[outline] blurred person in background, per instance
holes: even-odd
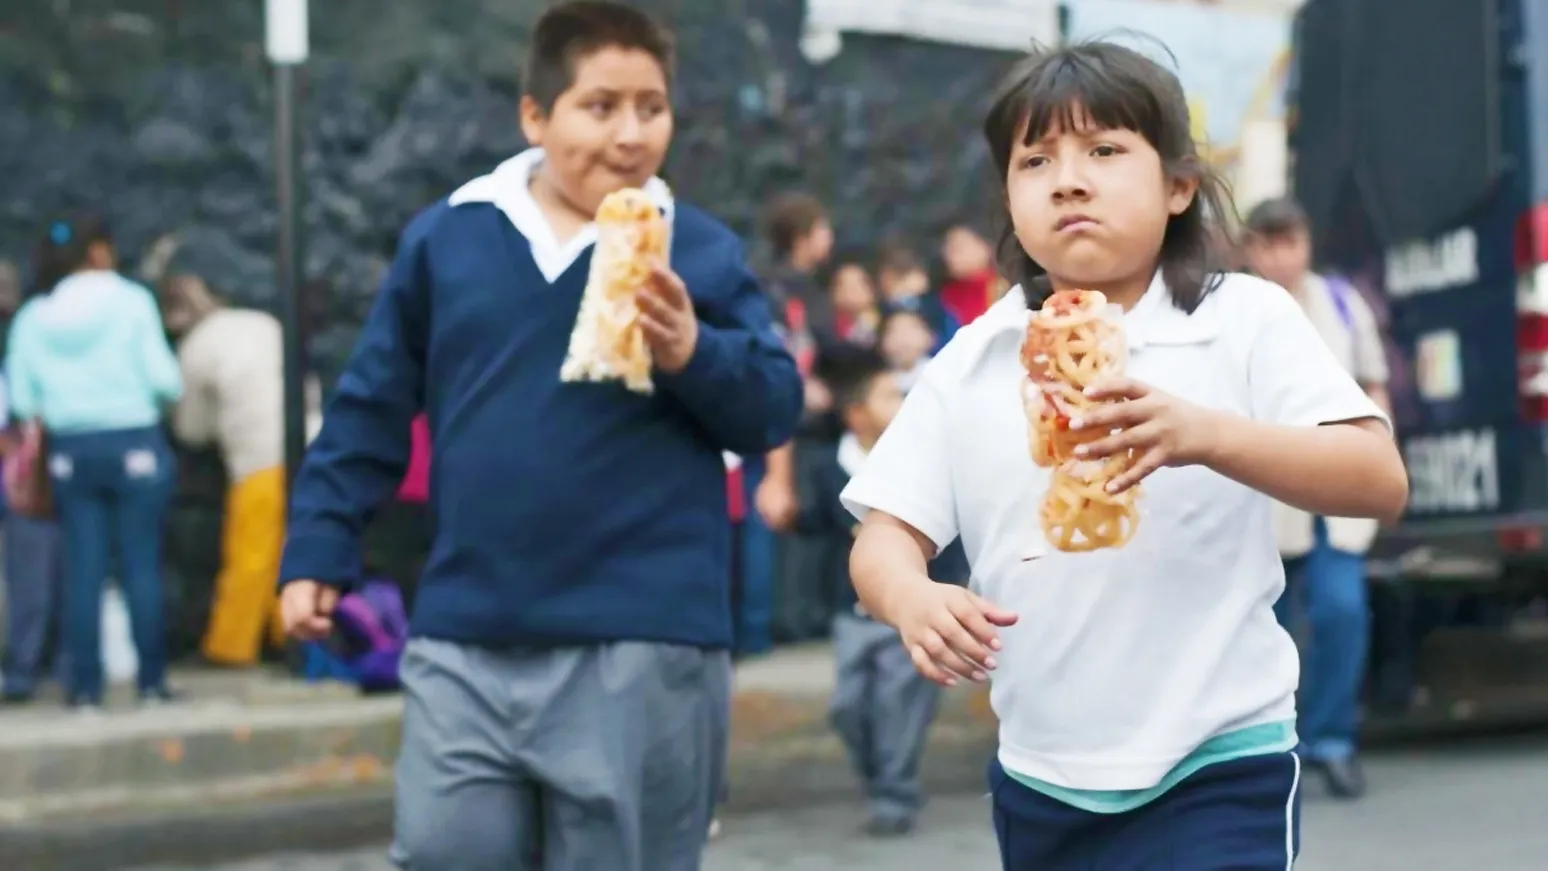
[[[802,374],[805,400],[802,420],[793,441],[768,454],[763,470],[748,469],[754,489],[754,507],[762,525],[782,536],[765,552],[752,522],[745,525],[755,534],[744,542],[745,598],[752,596],[758,566],[768,552],[775,572],[772,586],[774,607],[773,632],[778,641],[797,641],[826,635],[831,597],[835,543],[831,536],[807,534],[794,528],[803,501],[811,492],[809,479],[820,458],[837,443],[839,427],[832,408],[831,395],[816,371],[820,359],[843,343],[837,328],[837,316],[831,295],[818,279],[818,272],[832,254],[834,235],[827,211],[817,198],[800,192],[782,195],[769,204],[764,231],[777,263],[765,282],[775,321]]]
[[[17,500],[8,499],[4,486],[0,488],[0,510],[3,514],[4,545],[3,549],[4,583],[5,649],[0,664],[0,704],[26,704],[34,698],[42,680],[50,639],[57,637],[61,579],[59,527],[51,516],[30,511]],[[10,262],[0,262],[0,348],[4,348],[13,320],[22,303],[22,288],[18,270]],[[8,400],[0,382],[0,426],[5,430],[0,445],[7,455],[6,462],[25,462],[31,458],[21,456],[24,436],[19,429],[9,426]],[[15,510],[7,503],[17,501]]]
[[[917,671],[896,629],[873,619],[859,602],[846,568],[836,591],[833,633],[836,680],[829,708],[830,722],[841,738],[866,795],[870,812],[865,832],[879,838],[911,833],[924,802],[918,770],[939,698],[939,688]],[[902,404],[904,392],[876,350],[857,347],[824,360],[823,372],[833,387],[845,432],[818,478],[822,497],[803,508],[802,526],[852,539],[857,525],[840,502],[840,493],[857,472]],[[965,552],[958,540],[930,561],[927,572],[934,581],[966,585],[969,573]]]
[[[1301,681],[1298,729],[1306,762],[1322,770],[1332,795],[1355,799],[1365,792],[1365,779],[1357,755],[1358,714],[1370,643],[1369,601],[1364,556],[1379,531],[1376,520],[1314,516],[1276,502],[1275,528],[1289,583],[1275,610],[1290,628],[1300,604],[1309,627],[1309,648]],[[1310,229],[1305,212],[1292,199],[1274,199],[1258,205],[1247,215],[1245,256],[1252,271],[1288,290],[1344,367],[1383,411],[1390,414],[1385,350],[1374,317],[1359,292],[1340,276],[1322,276],[1313,271]]]
[[[898,238],[886,242],[881,246],[876,274],[877,284],[881,292],[884,312],[901,309],[915,312],[924,318],[937,338],[936,351],[955,334],[960,322],[943,304],[940,296],[932,290],[930,279],[923,262],[908,243]]]
[[[280,322],[266,311],[226,307],[197,274],[173,274],[161,282],[159,299],[166,330],[175,338],[184,391],[173,416],[174,436],[191,447],[217,446],[228,471],[228,483],[222,533],[222,566],[216,581],[211,615],[200,648],[205,661],[221,667],[250,667],[258,663],[265,639],[278,648],[285,638],[277,606],[276,582],[284,539],[286,489],[283,338]],[[320,392],[314,380],[308,384],[308,432],[318,424]]]
[[[836,331],[839,338],[848,343],[869,347],[875,344],[881,317],[880,308],[874,283],[865,265],[855,260],[844,260],[834,269],[829,280],[829,289],[836,316]]]
[[[51,221],[35,251],[33,276],[43,295],[24,305],[13,323],[6,361],[6,382],[15,419],[39,422],[47,434],[47,469],[63,535],[64,601],[63,640],[72,668],[65,701],[72,707],[90,709],[101,705],[104,688],[101,641],[103,591],[115,554],[138,661],[137,689],[142,702],[168,701],[175,696],[167,684],[161,568],[162,523],[175,481],[174,459],[162,428],[163,407],[181,397],[182,383],[176,358],[167,342],[153,293],[117,273],[117,258],[107,226],[96,215],[74,214]]]
[[[946,277],[940,291],[940,301],[960,325],[965,326],[984,313],[1007,289],[1008,285],[999,275],[995,266],[993,248],[983,236],[967,224],[957,224],[948,229],[943,238],[941,251]]]
[[[896,308],[885,316],[880,327],[879,350],[901,389],[906,393],[917,383],[939,344],[938,338],[926,319],[916,311]]]

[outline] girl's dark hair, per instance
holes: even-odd
[[[1038,140],[1054,128],[1074,129],[1081,114],[1100,129],[1128,129],[1141,135],[1159,154],[1167,178],[1196,178],[1199,188],[1187,210],[1169,219],[1160,250],[1160,268],[1174,304],[1188,314],[1221,283],[1224,255],[1218,248],[1234,206],[1224,179],[1202,161],[1193,137],[1188,106],[1181,84],[1172,72],[1139,52],[1111,42],[1091,41],[1054,48],[1039,48],[1013,68],[1000,85],[983,128],[1003,188],[1018,135],[1026,145]],[[1039,308],[1052,290],[1046,271],[1027,254],[1016,237],[1007,209],[997,254],[1002,273],[1021,284],[1028,307]]]
[[[104,220],[97,214],[80,212],[59,215],[49,222],[34,250],[32,264],[32,294],[47,293],[64,278],[86,265],[92,246],[99,243],[111,245],[111,236]]]

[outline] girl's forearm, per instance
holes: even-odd
[[[933,545],[928,545],[922,536],[893,517],[873,512],[862,525],[851,551],[849,564],[851,579],[861,603],[869,613],[891,626],[896,624],[891,604],[899,594],[921,583],[928,583],[927,560]]]
[[[1219,473],[1292,506],[1316,514],[1339,517],[1370,517],[1390,523],[1400,517],[1409,497],[1406,472],[1391,433],[1376,419],[1312,427],[1298,427],[1267,424],[1233,415],[1221,415],[1215,423],[1213,443],[1204,464]]]

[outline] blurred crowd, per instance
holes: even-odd
[[[768,204],[762,227],[770,260],[763,280],[774,317],[805,378],[806,413],[794,442],[762,457],[728,457],[737,544],[738,653],[761,653],[776,644],[827,637],[836,612],[852,599],[847,573],[849,527],[828,528],[816,520],[826,510],[820,476],[832,462],[849,427],[828,370],[842,367],[852,350],[872,351],[905,393],[928,362],[959,328],[980,316],[1008,288],[995,267],[994,248],[983,233],[967,222],[947,228],[934,251],[900,239],[886,239],[873,251],[835,249],[835,229],[821,201],[808,193],[789,193]]]
[[[13,705],[32,701],[49,678],[56,676],[69,706],[95,711],[112,680],[132,682],[145,703],[177,698],[167,678],[164,526],[178,483],[175,447],[219,451],[226,475],[218,574],[197,658],[207,667],[244,668],[286,651],[274,602],[274,581],[284,533],[285,493],[282,336],[279,322],[267,312],[231,307],[198,274],[168,273],[142,285],[124,276],[109,226],[94,213],[63,213],[41,230],[26,270],[0,262],[0,339],[4,362],[4,557],[4,664],[0,700]],[[776,320],[806,378],[807,417],[795,442],[764,457],[727,457],[730,520],[736,528],[735,594],[739,654],[759,654],[778,644],[826,637],[851,594],[847,578],[848,527],[825,522],[821,476],[835,459],[847,426],[826,370],[852,350],[872,355],[904,391],[955,330],[979,316],[1005,290],[985,234],[966,223],[948,228],[934,251],[891,238],[872,251],[836,250],[829,214],[816,197],[796,192],[773,200],[763,222],[768,260],[763,282]],[[400,490],[379,515],[365,570],[400,599],[377,610],[405,611],[428,546],[429,435],[423,416],[414,422],[413,458]],[[292,659],[307,676],[362,679],[332,650],[320,647]],[[320,422],[321,386],[307,382],[309,435]],[[403,638],[362,639],[361,648],[391,648]]]

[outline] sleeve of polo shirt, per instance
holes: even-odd
[[[939,552],[957,538],[959,531],[953,486],[945,404],[938,382],[927,375],[907,396],[898,414],[867,457],[861,471],[852,477],[840,496],[845,509],[862,521],[871,509],[889,514],[918,530],[932,541]]]
[[[1269,423],[1293,426],[1313,426],[1372,418],[1391,423],[1330,349],[1297,303],[1285,292],[1261,292],[1253,298],[1260,311],[1255,330],[1249,338],[1247,376],[1253,418]]]

